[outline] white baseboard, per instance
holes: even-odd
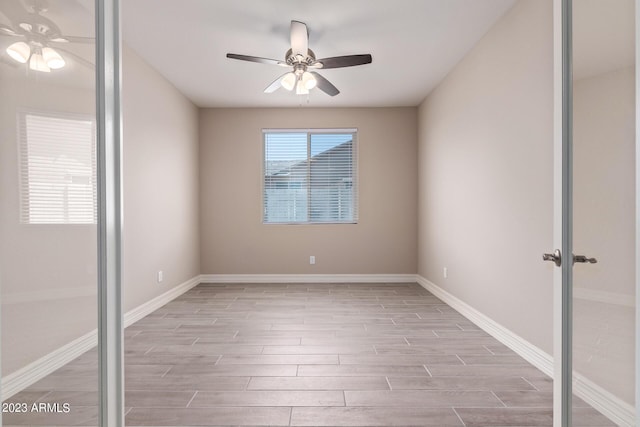
[[[1,393],[3,401],[9,398],[53,372],[93,348],[97,345],[97,330],[93,330],[79,338],[61,347],[14,372],[2,378],[1,387]]]
[[[201,276],[201,283],[414,283],[416,279],[415,274],[205,274]]]
[[[201,283],[201,276],[196,276],[172,288],[166,292],[139,306],[131,310],[124,314],[124,327],[127,327],[151,313]]]
[[[14,372],[3,377],[1,382],[2,400],[6,400],[14,395],[60,368],[97,345],[97,330],[94,330],[61,347]],[[124,327],[129,326],[187,291],[200,283],[200,276],[196,276],[143,304],[124,314]]]
[[[550,377],[553,377],[553,357],[534,345],[475,309],[420,275],[416,275],[416,281],[423,287],[505,345]],[[635,427],[635,408],[579,374],[574,374],[573,389],[575,394],[615,423],[621,426]]]
[[[416,279],[419,284],[466,317],[475,324],[521,356],[548,376],[552,377],[554,372],[553,357],[542,350],[480,312],[423,277],[418,275]]]
[[[573,384],[573,390],[575,394],[604,415],[617,425],[624,427],[632,427],[636,426],[635,419],[635,408],[631,405],[579,374],[574,373]]]

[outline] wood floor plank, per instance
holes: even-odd
[[[298,365],[311,364],[339,364],[338,355],[254,355],[230,355],[228,356],[223,356],[218,363],[219,365],[232,364],[250,364],[254,365],[269,364],[275,364],[290,365],[294,364]]]
[[[463,362],[455,355],[450,355],[413,354],[409,355],[340,355],[340,364],[349,365],[432,365],[436,365],[440,364],[449,365],[463,365]]]
[[[298,376],[386,376],[409,376],[413,377],[430,376],[428,371],[422,365],[418,366],[374,365],[300,365],[298,368]]]
[[[473,391],[520,390],[535,390],[535,388],[521,377],[459,377],[388,377],[389,383],[393,390],[464,390]]]
[[[424,408],[420,407],[404,408],[350,407],[341,408],[331,407],[319,408],[292,408],[291,421],[291,426],[311,426],[315,427],[330,426],[378,426],[382,427],[397,426],[436,426],[440,427],[457,426],[463,426],[462,422],[451,408]]]
[[[211,408],[187,408],[183,409],[171,408],[132,408],[125,418],[125,425],[130,426],[256,426],[285,426],[289,425],[291,409],[283,407],[213,407]]]
[[[373,377],[365,377],[361,376],[353,377],[327,377],[323,376],[309,377],[299,377],[252,377],[247,387],[247,390],[316,390],[320,391],[325,390],[389,390],[389,385],[385,377],[381,376]]]
[[[502,403],[491,391],[451,391],[429,390],[411,390],[375,391],[368,390],[364,391],[348,391],[344,391],[346,406],[353,406],[376,407],[434,407],[449,408],[453,406],[489,407],[504,407]]]
[[[216,376],[228,377],[235,376],[248,377],[271,376],[296,376],[299,369],[298,365],[282,365],[274,364],[266,365],[229,364],[225,365],[188,365],[183,364],[174,366],[164,375],[171,378],[175,375],[191,375],[195,374],[199,376]]]
[[[268,391],[221,392],[200,392],[194,397],[189,406],[194,408],[198,407],[239,406],[254,407],[252,406],[285,407],[304,406],[308,407],[315,406],[345,406],[344,395],[341,390],[335,391],[286,391],[270,390]]]
[[[251,377],[232,376],[226,377],[217,377],[213,378],[204,376],[197,374],[186,374],[184,375],[173,375],[160,378],[152,377],[143,377],[133,378],[125,381],[125,390],[150,390],[159,391],[163,390],[184,391],[213,390],[227,390],[231,391],[244,390]]]
[[[467,427],[493,426],[553,426],[552,408],[546,408],[456,408],[456,412]]]
[[[299,354],[318,355],[327,354],[331,355],[344,354],[377,354],[376,350],[373,345],[353,344],[355,345],[341,345],[337,346],[327,345],[308,345],[286,346],[264,346],[262,354],[286,355],[291,354]]]

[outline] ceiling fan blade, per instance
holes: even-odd
[[[331,83],[325,78],[315,71],[309,72],[314,76],[317,82],[317,86],[316,87],[331,96],[335,96],[341,92]]]
[[[285,73],[279,77],[274,81],[266,88],[265,87],[264,93],[272,93],[279,89],[282,85],[282,81],[287,74],[289,74],[290,73]]]
[[[273,65],[288,66],[286,62],[273,59],[244,55],[229,53],[226,56],[227,58],[246,61],[260,63]]]
[[[293,56],[302,55],[305,59],[308,55],[308,30],[306,24],[301,22],[292,20],[291,23],[291,28],[290,35],[292,54]]]
[[[17,36],[19,36],[20,35],[13,30],[13,29],[8,26],[1,24],[0,25],[0,35]]]
[[[95,38],[90,37],[72,36],[68,36],[64,35],[50,40],[51,42],[62,43],[70,43],[91,44],[95,44]]]
[[[361,55],[353,55],[333,57],[320,59],[315,62],[318,63],[322,63],[322,69],[340,68],[368,64],[372,62],[372,56],[369,54],[365,54]]]
[[[67,56],[73,58],[74,61],[92,70],[96,69],[95,68],[95,65],[89,61],[74,53],[65,49],[60,48],[56,46],[55,50],[59,52],[65,54],[62,56]]]

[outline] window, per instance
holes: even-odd
[[[356,130],[264,130],[264,201],[263,223],[357,223],[356,144]]]
[[[95,124],[91,118],[59,113],[44,113],[20,112],[18,116],[21,178],[21,211],[20,215],[22,223],[33,224],[96,224],[96,206]]]

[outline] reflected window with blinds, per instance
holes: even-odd
[[[264,174],[263,197],[263,223],[295,224],[306,223],[357,223],[356,129],[341,129],[339,130],[264,130]]]
[[[19,131],[21,187],[20,191],[21,203],[20,222],[27,224],[95,224],[97,216],[96,203],[95,123],[92,118],[63,113],[47,113],[24,111],[18,113]]]

